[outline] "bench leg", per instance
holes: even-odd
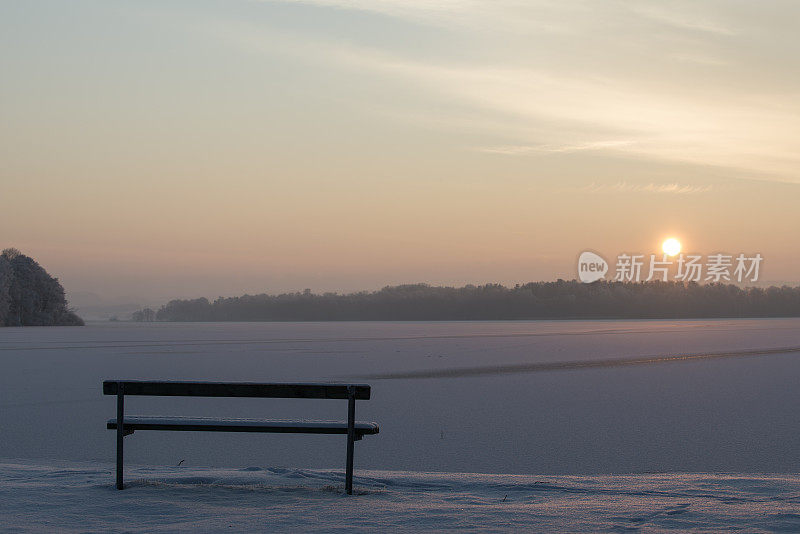
[[[117,407],[116,462],[116,487],[118,490],[122,490],[124,486],[123,481],[123,454],[124,432],[124,400],[123,383],[118,383],[117,403]]]
[[[353,464],[354,446],[355,432],[354,428],[355,420],[355,401],[354,390],[350,390],[348,400],[348,422],[347,445],[346,476],[346,482],[345,487],[347,495],[352,495]]]

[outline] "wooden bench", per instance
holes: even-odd
[[[117,430],[116,471],[116,487],[123,490],[123,446],[124,436],[132,434],[137,430],[295,433],[328,434],[347,435],[346,482],[345,487],[347,494],[352,494],[353,459],[354,441],[359,440],[365,435],[376,434],[380,431],[377,423],[355,422],[355,400],[370,400],[370,386],[361,384],[301,383],[242,383],[163,381],[130,381],[108,380],[103,382],[103,394],[117,396],[117,418],[107,421],[107,429]],[[299,421],[254,419],[150,416],[126,416],[124,412],[124,399],[126,395],[206,397],[231,397],[317,399],[339,399],[348,401],[348,415],[346,421]]]

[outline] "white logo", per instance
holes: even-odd
[[[631,254],[625,253],[618,255],[612,279],[618,282],[636,282],[657,280],[667,282],[671,279],[675,281],[700,283],[705,282],[719,283],[742,282],[758,282],[763,256],[759,253],[749,256],[743,253],[736,255],[719,253],[708,255],[704,264],[702,255],[676,253],[674,259],[667,253],[660,255]],[[586,251],[580,254],[578,261],[578,276],[581,282],[590,283],[603,279],[609,270],[609,264],[595,252]]]
[[[587,283],[594,282],[603,278],[609,269],[608,263],[600,256],[590,251],[586,251],[580,254],[578,261],[578,270],[579,278],[582,282]]]

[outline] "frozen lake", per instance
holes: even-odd
[[[212,323],[174,324],[94,323],[82,328],[0,328],[0,458],[114,462],[114,433],[105,429],[105,421],[114,415],[114,398],[101,395],[102,379],[191,379],[245,381],[359,381],[373,385],[372,400],[358,403],[357,419],[380,422],[381,433],[356,443],[356,469],[380,470],[575,475],[663,472],[800,473],[800,319],[754,320],[463,322],[419,323]],[[247,466],[340,469],[344,461],[345,438],[329,436],[138,432],[126,440],[126,459],[130,465],[183,466],[243,467]],[[143,414],[343,419],[346,402],[232,399],[129,398],[126,413]]]

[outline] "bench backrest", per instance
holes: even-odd
[[[103,394],[108,395],[118,395],[119,384],[123,386],[123,395],[170,396],[225,397],[288,398],[329,399],[349,399],[352,390],[353,399],[366,400],[370,399],[370,385],[361,384],[319,383],[259,383],[237,382],[216,382],[113,380],[105,380],[103,384]]]

